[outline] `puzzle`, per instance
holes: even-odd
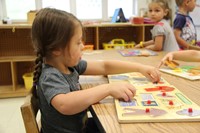
[[[160,71],[170,74],[181,77],[187,79],[192,80],[196,80],[200,79],[200,67],[198,66],[182,66],[174,64],[169,64],[171,63],[167,64],[166,63],[167,67],[163,68],[160,68]]]
[[[151,50],[143,49],[122,49],[124,50],[119,50],[119,53],[123,56],[156,56],[157,54],[157,53]]]
[[[108,75],[109,83],[125,81],[123,82],[129,82],[135,86],[136,90],[136,95],[128,102],[119,99],[115,99],[115,105],[118,119],[119,123],[123,123],[146,122],[163,122],[196,121],[200,121],[200,106],[199,106],[192,101],[174,86],[170,85],[167,81],[162,78],[160,82],[158,83],[153,83],[151,82],[145,77],[142,74],[134,72],[136,73],[127,73],[115,75]]]

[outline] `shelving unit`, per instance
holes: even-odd
[[[16,97],[23,96],[27,94],[29,90],[25,89],[23,80],[22,75],[27,72],[30,72],[30,69],[34,67],[35,56],[33,48],[31,42],[31,24],[20,24],[2,25],[1,23],[0,28],[0,85],[0,98]],[[85,25],[85,41],[86,45],[89,44],[93,44],[95,50],[103,49],[102,44],[106,42],[108,43],[113,39],[118,38],[123,39],[127,42],[133,41],[137,43],[141,41],[150,40],[151,36],[150,30],[154,25],[150,25],[142,24],[136,25],[128,23],[117,23],[113,24],[107,23],[103,23],[101,24]]]

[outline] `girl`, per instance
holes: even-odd
[[[140,44],[136,45],[136,48],[145,48],[150,49],[156,51],[175,51],[179,50],[179,47],[177,43],[173,32],[167,20],[170,18],[169,13],[170,9],[169,9],[167,1],[163,0],[152,0],[151,4],[150,2],[148,9],[149,8],[148,14],[152,21],[156,23],[151,32],[152,34],[153,40],[152,40],[145,42],[140,42]]]
[[[166,61],[179,60],[183,61],[194,62],[200,62],[200,51],[194,50],[183,50],[185,51],[180,51],[172,52],[168,53],[161,61],[159,65],[159,69],[165,62]]]
[[[36,63],[34,74],[34,85],[32,88],[32,92],[34,96],[38,96],[39,100],[41,114],[42,132],[45,133],[59,133],[96,132],[95,130],[89,131],[91,128],[88,123],[87,114],[87,108],[91,105],[110,95],[116,98],[121,98],[128,102],[135,94],[135,89],[131,84],[127,83],[104,84],[85,90],[80,90],[79,79],[79,74],[90,75],[104,75],[118,73],[135,71],[140,72],[153,82],[158,82],[160,78],[160,73],[154,67],[146,66],[141,64],[128,62],[118,61],[86,61],[81,59],[82,53],[84,46],[82,42],[83,28],[80,21],[73,15],[64,11],[48,8],[44,8],[38,12],[32,25],[32,40],[37,56],[35,63]]]

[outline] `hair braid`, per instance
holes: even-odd
[[[41,74],[42,70],[43,57],[42,54],[38,53],[37,56],[36,60],[35,61],[35,65],[36,63],[35,68],[33,75],[33,85],[31,91],[32,95],[33,94],[36,98],[37,96],[36,88],[37,89],[36,87],[39,81],[39,78]]]

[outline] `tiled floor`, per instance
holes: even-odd
[[[21,98],[16,98],[0,99],[0,133],[25,133],[25,130],[21,114],[20,110],[20,106],[23,104],[25,97],[19,97]]]

